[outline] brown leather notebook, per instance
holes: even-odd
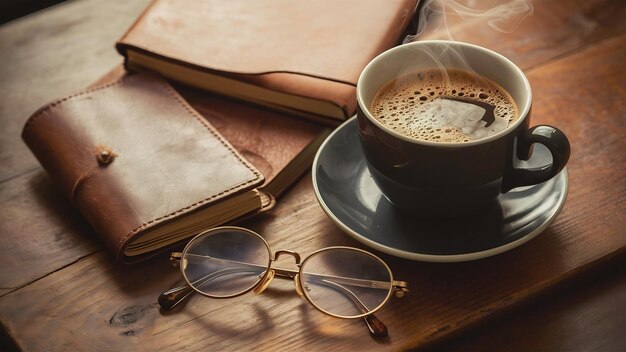
[[[22,137],[43,166],[119,259],[124,262],[132,262],[149,257],[208,228],[267,209],[273,205],[273,195],[259,188],[267,186],[263,173],[238,151],[167,83],[160,78],[139,74],[121,78],[54,102],[38,110],[26,123]],[[297,158],[313,140],[319,139],[319,128],[307,135],[308,143],[301,137],[299,149],[284,153],[275,166],[286,168],[292,159]],[[235,116],[247,115],[248,110],[238,111],[235,104],[222,106],[220,100],[203,101],[203,105],[209,112],[211,104],[221,105],[214,110]],[[273,169],[257,161],[274,180]],[[211,112],[216,122],[226,116]],[[249,154],[258,148],[251,147],[242,151]]]
[[[419,0],[342,0],[293,1],[287,0],[234,1],[213,0],[175,1],[155,0],[117,43],[117,50],[125,56],[127,69],[155,71],[168,78],[193,86],[317,120],[341,121],[353,115],[356,107],[355,86],[361,71],[373,57],[398,43],[412,19]]]

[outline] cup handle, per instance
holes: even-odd
[[[570,144],[565,134],[557,128],[546,125],[540,125],[528,129],[522,136],[517,138],[517,155],[519,160],[529,160],[531,153],[531,144],[538,143],[542,144],[548,148],[552,155],[552,163],[543,167],[531,168],[514,168],[511,163],[503,178],[501,190],[505,193],[516,187],[533,185],[547,181],[558,174],[565,166],[568,161],[570,154]]]

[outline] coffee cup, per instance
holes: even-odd
[[[570,155],[569,141],[563,132],[552,126],[540,125],[529,128],[532,100],[531,87],[522,70],[504,56],[485,48],[462,42],[434,40],[409,43],[391,49],[374,58],[361,73],[357,85],[357,114],[360,139],[369,171],[385,197],[400,210],[429,217],[453,217],[487,208],[500,195],[517,187],[534,185],[548,180],[555,176],[565,167]],[[525,168],[520,166],[519,160],[527,160],[531,157],[534,143],[545,145],[552,155],[552,163],[541,167]]]

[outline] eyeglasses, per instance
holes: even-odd
[[[274,277],[294,280],[296,293],[322,312],[338,318],[364,318],[371,334],[377,337],[387,336],[387,327],[372,314],[380,309],[390,298],[393,293],[398,297],[403,297],[408,290],[406,282],[394,280],[389,266],[377,256],[357,248],[339,246],[320,249],[302,260],[298,253],[286,250],[277,250],[272,257],[268,243],[258,234],[250,230],[238,227],[226,226],[212,229],[199,234],[190,241],[181,253],[172,253],[170,258],[173,264],[179,266],[187,285],[168,290],[160,295],[158,301],[163,309],[170,310],[194,292],[213,298],[232,298],[251,291],[260,295],[269,285]],[[272,267],[272,263],[283,255],[293,256],[299,271]]]

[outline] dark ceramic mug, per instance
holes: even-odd
[[[357,112],[360,138],[370,173],[385,196],[397,207],[403,210],[428,216],[456,216],[488,207],[499,195],[516,187],[532,185],[544,182],[555,176],[565,167],[570,155],[570,147],[567,137],[557,128],[545,125],[529,128],[532,95],[530,85],[523,72],[507,58],[493,51],[471,44],[448,41],[422,41],[402,45],[384,52],[370,62],[363,71],[357,83]],[[381,87],[403,73],[435,68],[442,65],[447,68],[455,68],[473,71],[496,82],[510,94],[518,108],[519,118],[504,130],[489,137],[462,143],[434,142],[419,140],[405,136],[383,125],[373,117],[370,111],[372,100]],[[517,160],[526,160],[531,156],[533,143],[545,144],[552,155],[552,163],[543,167],[533,168],[516,168]]]

